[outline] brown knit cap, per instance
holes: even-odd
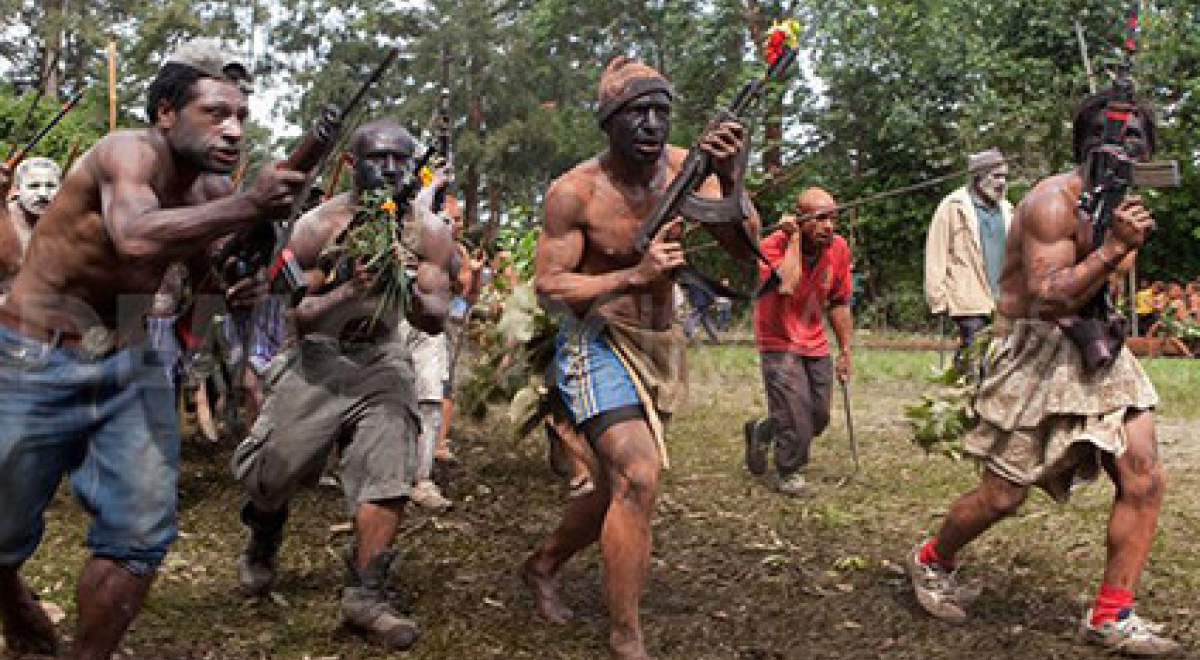
[[[599,83],[597,116],[598,122],[602,124],[622,107],[635,98],[654,92],[664,92],[673,98],[673,88],[663,75],[652,67],[640,61],[624,55],[618,55],[611,60],[601,75]]]

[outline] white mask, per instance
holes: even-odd
[[[44,211],[58,190],[61,182],[59,174],[56,167],[44,166],[31,166],[20,172],[17,182],[18,192],[18,201],[21,207],[32,216],[40,216]]]

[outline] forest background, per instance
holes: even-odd
[[[191,35],[217,36],[244,50],[256,69],[256,87],[275,99],[273,116],[254,118],[250,169],[284,152],[290,143],[280,125],[307,126],[325,102],[344,102],[383,56],[386,45],[399,45],[403,56],[369,100],[366,116],[393,115],[419,133],[427,132],[442,87],[449,89],[458,187],[469,225],[477,235],[536,232],[541,198],[550,180],[604,147],[593,115],[598,75],[609,58],[618,53],[638,55],[668,75],[678,90],[671,141],[686,146],[743,81],[762,71],[762,37],[774,19],[795,18],[802,24],[802,70],[774,89],[753,121],[754,157],[748,185],[766,222],[774,222],[802,187],[821,184],[844,201],[963,170],[966,154],[995,146],[1016,159],[1010,197],[1015,203],[1036,179],[1070,167],[1070,116],[1089,85],[1077,34],[1084,34],[1098,85],[1105,86],[1118,56],[1130,3],[1111,0],[1013,0],[996,4],[967,0],[651,0],[635,3],[582,3],[571,0],[432,0],[410,4],[356,0],[0,0],[0,24],[9,38],[0,43],[0,139],[18,143],[49,119],[64,100],[82,92],[84,101],[35,152],[66,163],[108,130],[107,45],[116,40],[118,127],[143,125],[143,93],[163,55]],[[1142,276],[1183,281],[1200,275],[1200,0],[1144,1],[1135,76],[1139,90],[1158,109],[1161,128],[1158,158],[1179,160],[1183,186],[1148,192],[1160,227],[1138,261]],[[843,217],[841,230],[852,243],[862,286],[863,321],[913,329],[929,322],[919,293],[924,235],[934,207],[961,179],[857,209]]]

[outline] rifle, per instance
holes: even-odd
[[[1129,119],[1137,110],[1134,85],[1131,75],[1134,54],[1136,50],[1135,36],[1138,29],[1139,2],[1135,0],[1132,5],[1128,25],[1129,33],[1126,39],[1124,56],[1118,65],[1113,85],[1114,98],[1105,107],[1101,144],[1088,155],[1084,165],[1085,188],[1077,206],[1093,223],[1093,243],[1098,245],[1098,241],[1110,224],[1114,209],[1124,198],[1133,182],[1137,155],[1128,153],[1124,143],[1124,135]]]
[[[36,146],[75,106],[81,100],[85,90],[79,92],[64,104],[57,114],[22,148],[9,155],[3,165],[10,170],[16,167]]]
[[[740,181],[734,194],[722,200],[715,200],[698,197],[694,193],[712,172],[710,159],[697,144],[692,145],[678,173],[668,186],[640,227],[634,247],[644,254],[653,239],[665,225],[681,215],[700,223],[714,225],[745,220]],[[786,42],[769,44],[768,69],[762,77],[749,80],[743,84],[727,108],[717,110],[713,122],[729,120],[741,121],[748,110],[763,94],[771,81],[782,76],[795,62],[798,50]],[[778,284],[779,276],[758,248],[757,241],[743,231],[738,233],[750,253],[770,269],[771,275],[762,287],[763,291]],[[683,266],[700,279],[714,292],[734,298],[745,298],[746,296],[698,272],[692,265]],[[748,154],[748,148],[744,147],[743,158]]]
[[[272,293],[288,295],[293,307],[307,294],[307,285],[303,270],[288,247],[296,220],[303,211],[315,176],[322,170],[320,166],[334,147],[344,122],[363,100],[368,92],[398,56],[399,49],[392,46],[383,60],[360,86],[350,101],[340,110],[332,104],[325,107],[317,120],[285,160],[278,164],[280,168],[307,173],[309,177],[302,194],[297,195],[286,221],[260,223],[239,232],[214,255],[215,266],[224,274],[227,282],[243,279],[259,269],[265,269]]]
[[[1125,142],[1125,133],[1130,118],[1137,110],[1134,85],[1131,75],[1139,25],[1139,0],[1134,0],[1128,18],[1124,57],[1117,67],[1113,85],[1113,98],[1106,104],[1100,144],[1088,154],[1083,164],[1084,187],[1077,206],[1082,217],[1090,220],[1092,228],[1091,251],[1098,250],[1111,223],[1114,210],[1125,197],[1135,178],[1135,165],[1142,154],[1130,153]],[[1115,312],[1106,281],[1092,299],[1081,308],[1078,315],[1059,319],[1058,324],[1064,333],[1079,349],[1086,371],[1093,372],[1112,364],[1121,349],[1126,331],[1127,319]]]

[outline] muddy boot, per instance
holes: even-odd
[[[390,650],[406,650],[413,646],[419,637],[419,627],[414,620],[399,615],[389,603],[386,585],[397,552],[391,550],[382,552],[372,557],[367,567],[361,571],[354,566],[354,553],[352,549],[347,558],[347,585],[344,589],[340,611],[341,625],[360,634]]]
[[[275,581],[277,569],[277,555],[283,539],[283,528],[288,516],[287,507],[275,513],[262,512],[248,500],[241,511],[241,521],[251,530],[246,549],[238,560],[238,577],[240,586],[245,594],[255,596],[267,595]]]

